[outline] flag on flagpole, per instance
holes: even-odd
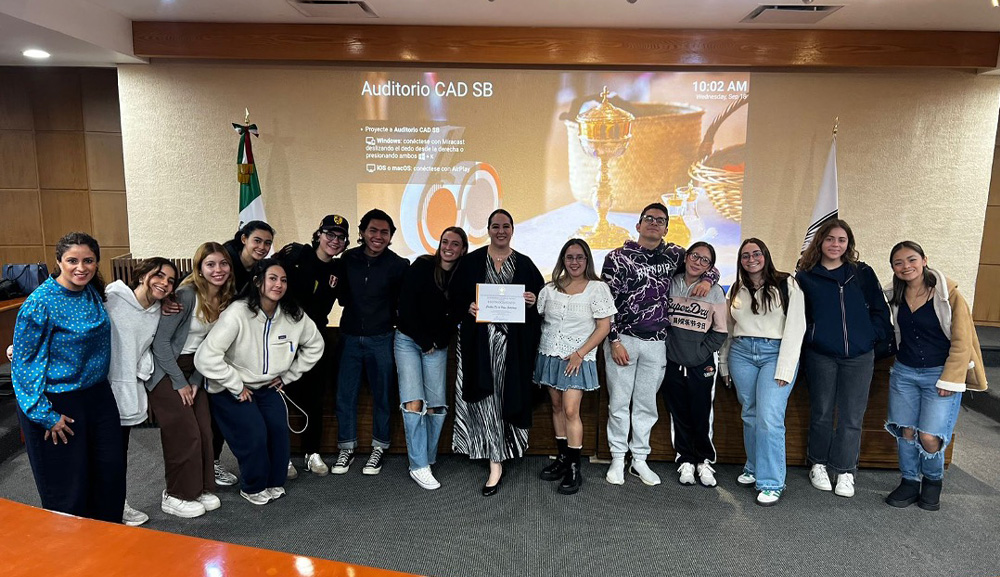
[[[807,230],[802,247],[801,252],[806,250],[819,228],[828,220],[839,216],[838,184],[836,142],[836,128],[835,128],[821,183],[818,197],[814,208],[810,225]]]
[[[233,127],[240,136],[237,160],[238,167],[239,197],[239,227],[250,221],[257,220],[266,221],[261,190],[252,152],[251,135],[258,136],[258,131],[255,124],[244,124],[232,123]]]

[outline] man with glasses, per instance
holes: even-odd
[[[609,407],[608,436],[612,459],[606,478],[609,483],[619,485],[624,484],[624,461],[626,452],[631,451],[633,457],[628,471],[649,486],[660,484],[660,477],[645,464],[650,450],[650,432],[658,418],[656,396],[665,375],[670,286],[672,276],[683,263],[685,248],[663,241],[667,231],[668,209],[660,203],[653,203],[643,209],[636,227],[638,241],[626,241],[623,247],[613,250],[606,256],[601,276],[609,285],[618,311],[612,318],[608,344],[605,350],[607,384],[610,398]],[[702,282],[692,291],[695,296],[704,296],[720,278],[718,270],[713,267],[702,275]]]
[[[321,476],[328,474],[329,470],[319,453],[323,427],[322,411],[324,398],[330,376],[334,371],[335,348],[327,333],[328,317],[343,285],[342,261],[337,256],[341,254],[349,243],[349,223],[342,215],[327,215],[313,234],[311,244],[292,243],[281,249],[276,255],[285,268],[288,279],[288,295],[295,299],[324,336],[326,346],[321,360],[297,381],[288,386],[286,390],[308,415],[308,426],[300,436],[306,470]],[[288,478],[297,478],[297,472],[290,460],[288,467]]]

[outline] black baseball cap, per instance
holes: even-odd
[[[319,230],[324,232],[333,231],[340,231],[345,235],[349,235],[349,223],[347,219],[340,215],[333,214],[335,215],[328,215],[323,218],[319,227]]]

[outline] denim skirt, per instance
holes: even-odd
[[[599,385],[595,361],[584,360],[577,375],[566,376],[565,372],[569,362],[558,357],[540,354],[537,357],[533,380],[538,384],[548,386],[561,391],[572,389],[587,391],[597,390]]]

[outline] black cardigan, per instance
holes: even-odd
[[[487,246],[466,255],[459,264],[451,285],[450,298],[454,316],[461,320],[460,335],[463,383],[463,399],[467,402],[477,402],[493,394],[493,380],[486,323],[477,323],[467,310],[476,297],[476,283],[485,283],[486,269],[488,259]],[[531,424],[533,391],[532,379],[541,331],[541,319],[536,306],[527,307],[524,324],[508,324],[507,368],[502,405],[503,420],[520,428],[529,428]],[[529,257],[514,250],[515,270],[511,284],[523,284],[526,290],[537,295],[544,284],[543,277]]]
[[[434,278],[435,264],[431,257],[424,256],[416,259],[404,273],[399,299],[397,327],[399,331],[412,339],[424,353],[433,348],[447,350],[456,328],[457,323],[444,293],[437,285]],[[446,271],[446,283],[450,281],[452,271]]]

